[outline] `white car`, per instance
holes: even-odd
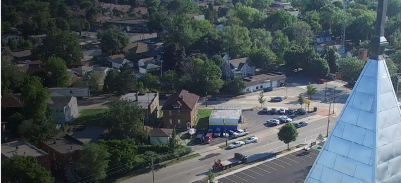
[[[280,115],[281,114],[285,114],[286,112],[286,110],[282,108],[279,110]]]
[[[280,124],[280,121],[277,119],[271,119],[267,121],[267,125],[270,126],[276,126]]]
[[[246,130],[236,130],[238,131],[234,132],[232,136],[235,138],[238,137],[245,136],[250,132]]]
[[[280,122],[289,123],[287,122],[292,122],[292,119],[287,117],[288,116],[280,116],[279,118]]]
[[[258,141],[258,137],[249,137],[246,141],[245,139],[245,144],[254,143]]]
[[[235,141],[235,142],[229,145],[228,148],[233,149],[234,148],[239,147],[245,144],[245,142],[241,141]]]

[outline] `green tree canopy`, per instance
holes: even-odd
[[[249,32],[247,28],[235,25],[233,26],[225,26],[221,32],[221,39],[223,44],[222,44],[224,48],[229,54],[232,58],[236,58],[242,54],[246,53],[250,48],[251,44],[252,44],[249,36]]]
[[[20,72],[15,64],[8,64],[6,60],[3,60],[3,62],[1,62],[1,95],[2,97],[11,96],[15,91],[19,91],[20,87],[21,87],[23,82],[27,76],[25,73]]]
[[[70,81],[70,76],[68,75],[66,62],[60,58],[56,57],[50,57],[46,63],[46,68],[49,73],[50,86],[53,87],[66,87],[70,86],[71,82]]]
[[[252,7],[261,11],[263,11],[268,8],[269,8],[272,2],[272,0],[253,0]]]
[[[184,61],[186,56],[185,53],[185,48],[176,43],[172,43],[172,44],[167,45],[164,50],[163,61],[163,67],[167,69],[172,69],[174,70],[179,69],[179,66],[180,68],[183,61]]]
[[[45,61],[45,62],[51,57],[58,57],[62,59],[68,64],[80,62],[80,61],[83,56],[80,48],[77,35],[74,34],[68,31],[64,31],[56,30],[47,35],[46,39],[43,40],[43,45],[39,46],[41,59]]]
[[[18,129],[25,139],[27,139],[31,144],[38,145],[40,141],[47,140],[55,136],[56,131],[55,127],[55,123],[51,117],[50,115],[50,111],[47,111],[46,118],[48,119],[44,120],[43,118],[34,120],[33,119],[29,119],[24,121],[19,125]]]
[[[159,77],[156,75],[154,75],[150,73],[145,73],[147,74],[143,74],[140,79],[141,79],[141,80],[144,85],[144,87],[148,89],[149,90],[154,91],[158,91],[160,88],[159,81]]]
[[[341,25],[342,23],[342,21],[345,15],[343,13],[342,8],[339,8],[332,4],[326,4],[320,11],[320,23],[322,26],[323,30],[328,30],[333,28],[337,25]]]
[[[278,30],[282,30],[287,27],[290,26],[297,21],[297,18],[288,13],[287,11],[283,10],[277,10],[279,11],[275,11],[267,17],[265,24],[265,29],[266,27],[269,31],[274,32]]]
[[[76,168],[77,172],[80,177],[87,177],[91,176],[90,179],[91,182],[100,182],[100,180],[104,180],[105,179],[107,175],[107,171],[110,155],[104,146],[95,143],[91,143],[85,145],[80,157],[76,163]],[[95,176],[92,175],[97,175]]]
[[[365,10],[363,14],[355,18],[346,29],[347,33],[345,34],[355,43],[359,43],[359,41],[363,41],[368,40],[372,38],[374,34],[374,23],[376,19],[376,13],[375,11]]]
[[[316,94],[318,91],[316,87],[310,83],[309,84],[307,87],[307,94],[309,95],[309,99],[313,98],[312,97],[312,95]]]
[[[303,94],[299,94],[298,96],[298,100],[297,101],[301,106],[302,109],[302,106],[305,102],[305,96],[304,98]]]
[[[254,49],[250,52],[249,56],[250,60],[256,65],[256,67],[261,69],[266,72],[273,70],[275,70],[278,65],[277,58],[276,56],[271,50],[267,49]]]
[[[200,52],[201,53],[209,54],[211,55],[219,53],[221,50],[222,52],[221,36],[218,31],[220,31],[216,29],[213,29],[205,35],[199,38],[191,48],[191,50],[196,50]]]
[[[8,46],[9,46],[11,50],[13,50],[17,49],[17,45],[15,41],[13,40],[9,40],[8,42]]]
[[[320,13],[316,11],[309,11],[311,12],[307,12],[305,16],[302,20],[303,20],[307,23],[308,23],[311,28],[312,31],[316,34],[320,33],[322,30],[322,25],[318,22],[320,22]]]
[[[235,77],[233,80],[225,82],[223,88],[222,86],[221,92],[225,93],[226,94],[237,95],[241,93],[246,87],[246,84],[244,80],[240,77]]]
[[[298,133],[296,128],[295,127],[292,123],[288,123],[281,127],[278,133],[278,137],[280,141],[283,141],[286,145],[287,143],[287,149],[289,149],[289,143],[293,141],[297,141],[296,140],[298,136]]]
[[[401,50],[401,26],[400,29],[399,29],[395,32],[394,33],[394,34],[390,36],[390,41],[393,47],[394,46],[397,50]]]
[[[243,26],[247,27],[248,29],[255,28],[262,28],[263,26],[263,21],[264,21],[266,17],[265,13],[262,12],[257,9],[247,6],[245,6],[238,4],[232,12],[230,12],[231,17],[232,16],[236,16],[241,22],[240,25]]]
[[[276,31],[274,34],[273,39],[273,43],[272,41],[271,48],[272,50],[281,61],[282,63],[284,59],[284,54],[292,47],[293,43],[289,41],[288,37],[280,31]]]
[[[161,32],[163,31],[163,26],[167,25],[168,24],[170,20],[168,16],[168,13],[164,8],[160,7],[152,7],[148,10],[150,10],[149,15],[148,27],[150,31]]]
[[[272,37],[270,32],[263,29],[251,29],[249,33],[250,34],[249,36],[252,42],[255,47],[260,49],[263,48],[267,49],[271,48],[269,47],[272,41]]]
[[[40,165],[38,163],[36,158],[31,156],[23,156],[15,155],[7,160],[2,161],[2,167],[7,167],[2,172],[2,176],[11,182],[18,182],[41,183],[54,183],[55,181],[54,176],[53,178],[50,172]]]
[[[100,39],[100,42],[102,50],[110,54],[114,54],[119,52],[129,43],[129,39],[127,35],[123,31],[116,29],[108,29],[105,31],[99,31],[97,34],[97,38]]]
[[[50,97],[49,92],[47,88],[43,88],[40,77],[34,76],[26,79],[25,80],[22,85],[21,88],[22,93],[21,97],[24,104],[23,110],[23,114],[25,117],[25,119],[42,119],[45,114],[45,112],[47,108],[47,101]]]
[[[177,75],[175,71],[174,70],[170,70],[166,72],[160,77],[160,82],[162,87],[161,88],[166,92],[170,92],[174,93],[178,88],[177,88],[179,84],[179,80]]]
[[[331,73],[335,73],[338,72],[338,55],[337,55],[335,50],[333,49],[325,49],[322,54],[321,57],[325,59],[327,62],[329,66],[330,71]]]
[[[263,106],[266,101],[266,97],[264,95],[264,91],[262,91],[259,93],[258,100],[259,104],[260,102],[261,108]]]
[[[129,169],[134,167],[134,164],[139,160],[139,156],[137,150],[137,146],[135,146],[135,143],[131,140],[111,140],[107,141],[101,140],[97,144],[104,146],[107,150],[110,155],[109,167],[125,167]]]
[[[193,13],[198,10],[196,9],[198,8],[194,1],[187,0],[171,0],[173,1],[169,1],[167,7],[168,10],[173,12],[175,14],[181,14],[185,15],[188,14]]]
[[[302,21],[299,21],[292,24],[292,25],[284,29],[284,31],[290,40],[291,41],[293,41],[298,45],[302,47],[307,47],[312,41],[312,33],[311,28],[307,23]]]
[[[387,16],[391,17],[395,17],[396,16],[401,15],[401,1],[397,0],[390,0],[388,1],[387,12]]]
[[[342,80],[343,80],[349,83],[353,83],[356,82],[359,76],[363,69],[364,65],[364,63],[358,59],[354,57],[347,57],[342,59],[339,65],[340,68],[339,69],[341,76]]]

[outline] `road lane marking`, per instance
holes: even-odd
[[[223,177],[230,181],[235,183],[239,183],[233,180],[228,178],[229,177]]]
[[[267,167],[268,167],[277,171],[278,171],[278,170],[274,168],[264,164],[260,164]]]
[[[268,171],[263,169],[256,166],[255,168],[257,168],[261,170],[269,173],[272,173]]]
[[[250,169],[246,169],[261,176],[265,176],[257,172]]]
[[[283,168],[286,168],[283,166],[278,164],[271,161],[269,162],[272,163]]]
[[[235,177],[243,180],[247,182],[249,182],[247,180],[240,177],[234,174],[232,175],[235,176]]]
[[[254,179],[256,179],[256,178],[247,174],[243,172],[239,172],[237,173],[241,173]]]
[[[287,157],[283,156],[283,158],[285,158],[289,160],[297,163],[300,163]]]
[[[286,162],[279,159],[275,159],[286,164],[290,165],[291,167],[292,164]]]

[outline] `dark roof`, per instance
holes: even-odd
[[[264,83],[268,81],[276,81],[281,80],[286,78],[287,77],[283,74],[259,74],[261,75],[256,75],[248,78],[244,78],[247,87],[252,86],[258,85]]]
[[[47,103],[50,108],[58,108],[66,106],[70,102],[72,97],[70,96],[51,96],[50,99],[47,100]]]
[[[44,144],[48,144],[47,145],[60,153],[69,153],[78,150],[82,150],[83,148],[83,143],[80,141],[68,135],[67,135],[62,138],[60,138],[52,140],[43,141]]]
[[[31,67],[27,69],[26,74],[30,76],[31,75],[36,72],[45,72],[46,74],[47,70],[45,68],[39,67]]]
[[[166,101],[162,108],[162,110],[178,110],[173,108],[173,104],[177,104],[177,103],[181,104],[181,106],[180,110],[188,110],[192,111],[195,107],[197,104],[199,97],[198,95],[191,93],[190,93],[186,90],[182,90],[178,93],[176,93],[170,96]]]
[[[171,133],[172,133],[173,129],[159,128],[154,128],[151,132],[151,137],[170,137]]]
[[[23,104],[22,103],[18,98],[14,97],[2,97],[1,100],[1,107],[14,107],[18,108],[23,107]]]

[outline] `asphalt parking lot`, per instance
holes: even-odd
[[[264,163],[236,173],[222,178],[217,181],[220,183],[277,183],[275,182],[284,183],[302,183],[306,177],[316,158],[319,152],[315,150],[310,150],[306,155],[302,150],[290,154]]]

